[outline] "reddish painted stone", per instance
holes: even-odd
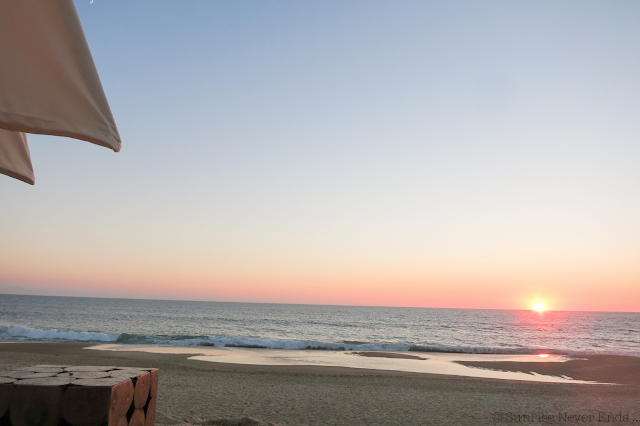
[[[151,376],[148,372],[147,374],[140,376],[137,380],[135,385],[134,398],[134,404],[136,409],[142,409],[146,405],[149,395],[149,391],[151,383]]]
[[[57,426],[60,421],[71,426],[154,426],[155,419],[158,369],[143,369],[83,366],[79,367],[47,366],[43,365],[5,372],[0,372],[0,417],[8,415],[11,426]],[[150,398],[152,386],[154,396]]]
[[[151,379],[150,390],[150,395],[153,399],[157,397],[157,391],[159,379],[159,371],[160,370],[156,369],[150,372]]]
[[[125,416],[131,406],[133,400],[134,390],[131,380],[126,380],[126,381],[113,387],[111,390],[111,395],[109,411],[109,426],[116,426],[120,418]]]
[[[155,422],[156,412],[156,398],[151,398],[149,402],[149,404],[147,408],[145,420],[145,426],[154,426]]]
[[[145,426],[145,415],[143,410],[141,409],[136,409],[133,414],[130,420],[129,421],[129,426]]]

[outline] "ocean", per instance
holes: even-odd
[[[487,310],[340,306],[148,300],[9,295],[0,295],[0,340],[41,341],[70,341],[140,345],[239,347],[293,350],[300,349],[363,351],[407,351],[482,354],[559,354],[570,355],[607,354],[640,356],[640,313],[581,312],[506,310]]]

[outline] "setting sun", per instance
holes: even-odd
[[[534,304],[534,310],[541,312],[545,311],[546,308],[545,307],[543,304],[538,302],[539,303]]]

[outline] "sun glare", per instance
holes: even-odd
[[[541,302],[540,304],[539,302],[534,304],[534,310],[535,310],[540,313],[545,311],[545,307]]]

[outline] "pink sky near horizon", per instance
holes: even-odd
[[[586,267],[581,271],[552,269],[543,271],[531,266],[524,273],[506,268],[483,268],[479,266],[455,269],[451,267],[416,270],[400,274],[394,269],[371,266],[369,270],[333,271],[319,266],[311,270],[263,268],[242,272],[206,267],[196,267],[192,264],[137,267],[133,265],[89,264],[44,265],[41,269],[31,271],[28,264],[20,265],[0,262],[0,293],[103,297],[279,303],[379,306],[491,309],[532,309],[535,302],[542,302],[548,309],[561,310],[637,312],[640,289],[638,285],[638,272],[630,265],[613,275],[608,268]]]

